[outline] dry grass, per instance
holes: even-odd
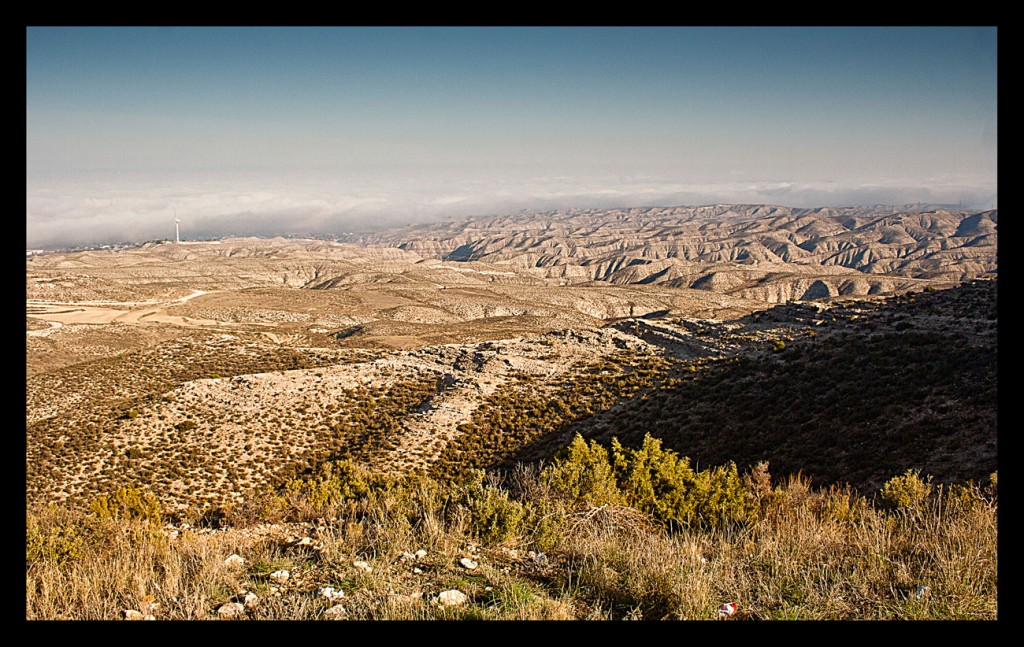
[[[157,619],[215,619],[222,604],[241,600],[241,591],[254,591],[260,601],[239,617],[250,619],[327,619],[332,604],[317,591],[326,585],[344,591],[342,618],[379,620],[478,619],[714,619],[722,602],[738,602],[737,619],[997,619],[997,511],[993,492],[970,487],[934,492],[921,506],[892,509],[879,508],[847,489],[814,490],[798,477],[773,487],[748,490],[760,511],[747,522],[711,529],[667,529],[655,520],[627,506],[592,506],[576,510],[563,506],[536,470],[519,470],[504,488],[496,482],[442,486],[427,478],[381,481],[364,495],[338,501],[313,522],[285,521],[274,525],[252,523],[217,532],[186,530],[173,539],[157,526],[131,519],[97,518],[52,507],[30,513],[27,534],[30,550],[26,580],[27,619],[117,619],[128,609],[140,609],[152,595]],[[541,515],[528,513],[515,531],[487,541],[481,512],[465,494],[490,489],[543,515],[551,533],[545,552],[540,553]],[[437,602],[439,592],[457,588],[469,598],[465,605],[444,607]],[[224,559],[235,552],[247,559],[241,568],[225,566]],[[291,572],[288,582],[275,582],[269,575],[282,568]],[[459,561],[466,556],[479,564],[469,571]],[[294,540],[311,536],[305,547]]]

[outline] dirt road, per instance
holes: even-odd
[[[199,326],[236,327],[237,324],[206,319],[199,319],[166,314],[168,308],[201,296],[214,293],[195,289],[189,295],[165,302],[54,302],[27,300],[26,316],[45,321],[51,325],[49,329],[28,331],[27,334],[33,336],[47,336],[67,324],[111,324],[116,323],[133,324],[161,323],[191,327]]]

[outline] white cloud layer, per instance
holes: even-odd
[[[963,203],[965,208],[984,209],[997,207],[996,187],[935,180],[922,181],[918,186],[880,182],[855,184],[779,182],[746,182],[692,183],[653,177],[597,176],[581,178],[561,176],[533,177],[520,173],[452,178],[451,172],[314,173],[270,176],[244,175],[197,178],[170,176],[146,178],[30,179],[27,186],[27,248],[173,238],[175,212],[180,220],[183,239],[239,235],[334,234],[377,227],[399,226],[449,217],[502,213],[521,209],[588,208],[687,205],[718,203],[764,203],[800,207],[925,203]]]

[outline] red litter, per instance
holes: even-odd
[[[731,617],[735,612],[737,608],[737,604],[733,602],[729,602],[720,606],[718,610],[718,614],[720,619]]]

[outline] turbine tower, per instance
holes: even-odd
[[[174,211],[174,218],[176,234],[176,243],[180,243],[179,228],[179,224],[180,222],[176,215],[176,208]]]

